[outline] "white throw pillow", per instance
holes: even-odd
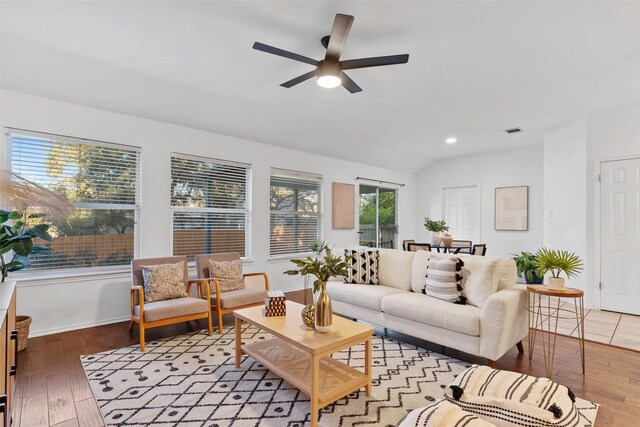
[[[476,427],[496,427],[495,425],[484,420],[475,415],[460,408],[460,407],[445,400],[439,400],[431,405],[413,410],[406,415],[396,427],[434,427],[453,426]]]
[[[582,427],[584,422],[575,405],[575,397],[569,389],[546,378],[539,378],[509,371],[495,370],[486,366],[473,365],[459,375],[445,390],[445,398],[465,410],[473,413],[499,426]]]

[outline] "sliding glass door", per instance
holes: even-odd
[[[397,226],[396,203],[396,190],[392,189],[366,185],[359,185],[359,242],[360,246],[387,248],[397,248]]]

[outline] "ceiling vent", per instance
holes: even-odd
[[[522,130],[521,128],[512,128],[508,129],[505,129],[505,132],[509,134],[519,133],[523,131]]]

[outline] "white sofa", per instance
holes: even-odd
[[[328,282],[327,289],[333,303],[333,311],[344,316],[361,320],[487,359],[491,366],[515,344],[522,353],[521,341],[528,335],[527,293],[526,287],[516,284],[516,267],[513,260],[469,255],[457,255],[464,261],[463,276],[464,295],[468,298],[467,305],[459,305],[433,298],[422,293],[425,281],[427,263],[433,252],[423,251],[412,252],[379,248],[379,285],[345,284],[341,282]]]

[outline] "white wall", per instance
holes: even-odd
[[[499,151],[438,161],[431,164],[418,174],[418,219],[416,240],[428,241],[428,233],[421,225],[424,216],[443,218],[442,191],[444,187],[468,185],[480,185],[481,241],[487,244],[488,256],[508,257],[521,251],[534,251],[541,246],[543,233],[542,214],[543,181],[542,174],[542,145],[535,145],[515,149]],[[494,191],[496,187],[529,185],[529,231],[494,231]]]
[[[587,217],[586,213],[587,193],[587,171],[586,118],[581,118],[561,125],[544,134],[544,245],[554,249],[563,249],[574,252],[584,260],[586,269],[590,270],[591,266],[587,257]],[[588,270],[577,278],[573,278],[567,281],[567,286],[586,290],[588,286]],[[592,306],[592,293],[586,291],[585,298],[585,305]]]
[[[640,105],[593,113],[588,116],[586,137],[587,145],[587,195],[586,207],[587,225],[587,257],[589,264],[587,279],[587,293],[593,296],[593,306],[600,308],[600,297],[598,287],[600,280],[599,215],[598,211],[600,206],[598,178],[601,161],[618,160],[632,158],[640,158]]]
[[[400,239],[412,238],[416,234],[417,212],[415,175],[359,164],[155,121],[80,106],[10,91],[2,91],[3,127],[12,127],[138,146],[142,148],[140,232],[140,257],[155,257],[169,254],[171,234],[170,190],[170,152],[178,152],[248,163],[252,164],[252,200],[251,249],[253,262],[244,267],[248,271],[266,271],[270,276],[272,289],[289,289],[301,287],[298,277],[285,276],[281,273],[292,265],[286,261],[269,261],[269,182],[270,168],[275,167],[322,174],[324,198],[324,239],[338,248],[350,246],[357,243],[356,230],[331,230],[331,181],[354,183],[356,175],[407,184],[399,190],[398,201]],[[18,281],[18,312],[33,315],[32,334],[39,335],[127,319],[129,307],[128,297],[129,279],[125,271],[121,274],[74,277],[20,279],[19,273],[11,276]],[[3,140],[0,152],[5,152]]]

